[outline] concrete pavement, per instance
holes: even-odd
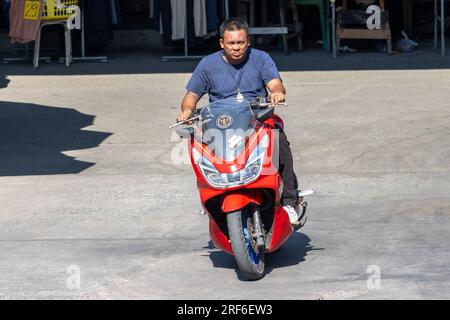
[[[448,195],[450,188],[450,72],[448,59],[437,61],[430,55],[404,56],[389,57],[378,54],[356,54],[354,62],[346,55],[336,62],[321,54],[317,57],[307,54],[276,55],[288,93],[289,108],[280,109],[294,153],[295,166],[302,187],[315,189],[317,194],[311,199],[308,224],[278,252],[268,257],[268,274],[258,282],[245,282],[238,278],[233,258],[213,248],[209,242],[207,218],[198,214],[200,210],[194,176],[191,167],[171,163],[170,155],[176,143],[167,128],[173,122],[194,62],[162,64],[155,55],[115,56],[107,65],[75,64],[68,71],[61,65],[44,65],[35,72],[28,66],[0,66],[6,88],[0,89],[0,299],[309,299],[450,299],[450,199]],[[366,59],[371,67],[363,68]]]

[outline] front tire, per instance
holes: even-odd
[[[227,221],[229,234],[232,248],[237,264],[242,275],[249,280],[256,280],[261,279],[264,275],[265,266],[264,257],[264,248],[258,248],[255,244],[255,242],[252,238],[253,219],[250,210],[245,209],[233,212],[227,214]]]

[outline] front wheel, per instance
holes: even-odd
[[[239,269],[244,277],[250,280],[256,280],[261,279],[264,275],[265,266],[264,259],[264,249],[257,246],[256,241],[253,237],[253,219],[250,210],[245,209],[233,212],[227,214],[227,220],[229,236],[230,236],[231,246]]]

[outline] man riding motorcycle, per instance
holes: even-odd
[[[196,108],[198,102],[203,95],[208,93],[210,102],[230,98],[244,99],[251,101],[259,97],[264,97],[268,96],[273,106],[284,101],[286,92],[275,64],[267,53],[250,47],[249,26],[245,21],[239,18],[232,18],[225,21],[220,28],[220,45],[222,50],[205,57],[199,63],[186,87],[187,91],[181,105],[182,110],[176,121],[183,122],[187,121]],[[284,209],[288,214],[293,227],[303,226],[306,218],[301,206],[303,198],[298,196],[298,184],[296,175],[293,169],[293,160],[289,142],[282,128],[279,129],[279,171],[283,181],[283,193],[281,201]],[[303,212],[301,217],[299,211]]]

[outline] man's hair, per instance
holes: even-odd
[[[223,38],[224,36],[225,31],[245,30],[245,31],[248,36],[249,32],[249,27],[248,23],[244,20],[240,18],[230,18],[223,22],[221,26],[220,27],[220,37]]]

